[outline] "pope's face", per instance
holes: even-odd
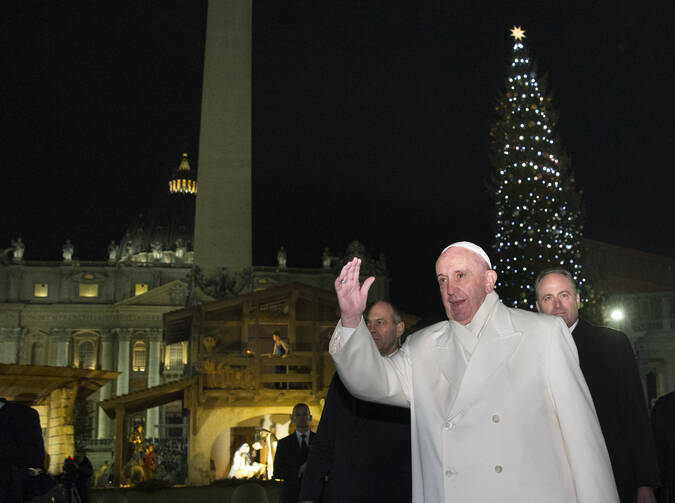
[[[542,278],[537,288],[537,310],[541,312],[561,317],[565,322],[569,328],[577,321],[580,298],[573,285],[567,277],[561,274],[555,273],[551,273]]]
[[[487,264],[478,255],[471,251],[460,247],[454,247],[445,251],[438,259],[436,263],[436,273],[443,304],[448,318],[464,325],[470,322],[482,304],[488,293],[492,292],[496,278],[496,272],[488,268]]]

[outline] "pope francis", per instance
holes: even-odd
[[[448,246],[436,261],[436,275],[448,320],[431,326],[411,335],[396,356],[382,359],[363,320],[368,291],[375,278],[359,283],[360,260],[356,258],[345,265],[335,283],[342,316],[332,337],[330,349],[341,378],[352,394],[360,399],[411,408],[413,499],[415,503],[495,502],[590,503],[619,502],[611,466],[590,394],[580,369],[576,349],[568,331],[560,318],[504,307],[493,290],[497,277],[484,250],[472,243],[460,242]]]

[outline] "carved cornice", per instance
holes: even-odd
[[[17,342],[22,334],[26,335],[28,330],[20,328],[0,328],[0,339],[1,339],[7,342]]]
[[[149,342],[160,342],[162,339],[162,329],[160,328],[152,328],[147,330],[147,335]]]
[[[72,329],[68,328],[54,328],[50,330],[50,338],[57,343],[68,342],[72,334]]]
[[[101,341],[103,344],[112,343],[114,340],[114,334],[113,330],[109,329],[100,329],[99,331],[101,335]]]
[[[121,312],[105,309],[95,311],[89,310],[25,310],[20,314],[21,325],[38,327],[60,325],[72,327],[103,328],[112,328],[122,325],[132,324],[136,326],[150,325],[156,327],[162,325],[162,312],[146,310],[126,311]],[[11,315],[5,314],[4,318],[9,322]],[[0,312],[0,323],[5,322]]]
[[[129,342],[131,339],[133,332],[134,334],[135,329],[131,328],[119,328],[121,329],[117,329],[117,337],[119,342]]]

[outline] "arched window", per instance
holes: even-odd
[[[45,346],[40,342],[34,342],[31,347],[31,365],[45,365]]]
[[[136,341],[133,346],[133,371],[139,371],[143,372],[146,368],[146,356],[147,352],[145,343],[141,341]]]
[[[79,368],[88,369],[93,369],[95,361],[94,348],[94,344],[90,341],[83,341],[79,344],[78,351],[78,364]]]

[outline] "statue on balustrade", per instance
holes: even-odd
[[[118,256],[119,248],[115,241],[111,240],[110,244],[109,244],[107,249],[108,253],[108,262],[113,263],[117,261]]]
[[[62,253],[63,261],[67,263],[73,262],[72,261],[72,260],[74,252],[74,247],[70,239],[67,239],[62,248]]]
[[[15,240],[11,240],[11,244],[13,252],[13,262],[17,263],[22,261],[24,253],[25,247],[24,243],[20,237]]]
[[[284,247],[282,246],[281,246],[277,253],[278,268],[282,269],[286,269],[287,267],[287,253]]]

